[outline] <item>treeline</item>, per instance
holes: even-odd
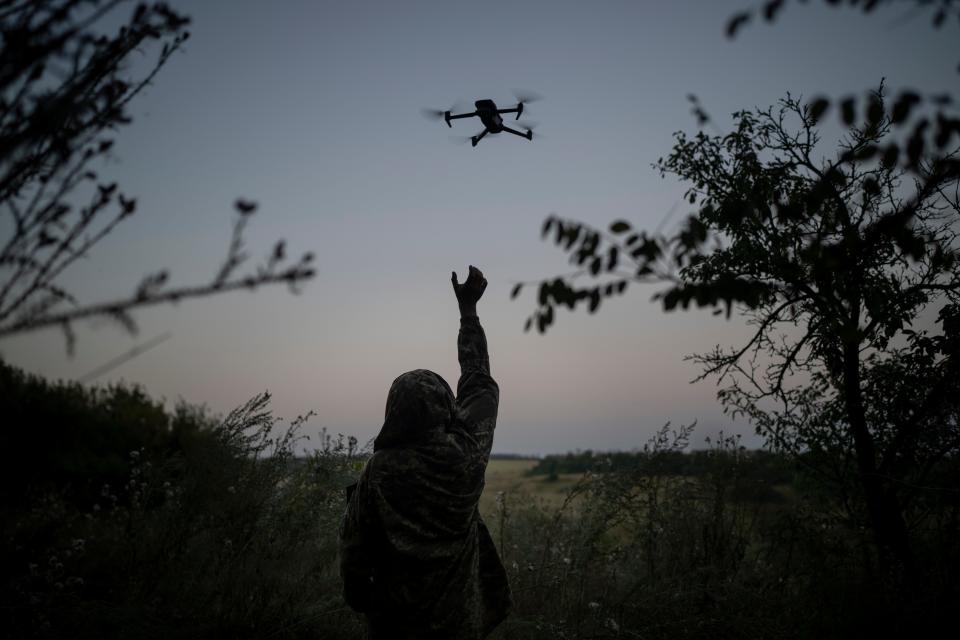
[[[796,463],[783,455],[764,450],[733,449],[720,451],[711,449],[688,451],[628,451],[598,452],[588,450],[549,455],[541,459],[536,466],[528,471],[529,475],[556,476],[560,474],[582,474],[588,471],[597,472],[628,472],[639,469],[648,469],[667,476],[701,477],[714,471],[718,465],[737,469],[737,473],[742,477],[771,484],[787,484],[794,480]]]

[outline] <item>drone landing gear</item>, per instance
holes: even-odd
[[[503,126],[502,129],[513,134],[527,139],[528,140],[532,140],[533,131],[529,129],[524,133],[506,126]]]
[[[476,147],[479,141],[489,132],[485,128],[482,132],[477,135],[471,137],[472,147]]]

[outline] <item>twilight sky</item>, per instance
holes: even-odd
[[[264,256],[276,238],[285,237],[291,254],[314,250],[319,274],[297,297],[278,287],[141,311],[136,338],[104,322],[78,327],[78,353],[69,359],[57,330],[0,342],[0,355],[27,370],[56,378],[75,379],[134,346],[169,331],[173,338],[97,380],[135,382],[171,402],[179,398],[223,412],[268,388],[277,415],[289,418],[314,409],[306,434],[325,428],[367,440],[379,430],[388,386],[396,375],[413,368],[433,368],[455,386],[457,314],[449,273],[478,265],[491,283],[479,308],[502,397],[494,451],[533,453],[639,447],[662,423],[700,421],[695,443],[719,430],[746,434],[748,444],[759,445],[749,426],[723,417],[711,382],[689,385],[699,369],[682,356],[744,338],[744,323],[695,312],[666,314],[648,299],[654,287],[606,303],[598,315],[564,314],[546,336],[521,331],[533,303],[530,289],[517,302],[507,299],[513,283],[566,272],[565,254],[538,239],[541,222],[551,212],[603,226],[618,217],[652,229],[675,205],[674,224],[689,211],[679,200],[683,185],[656,174],[650,164],[670,150],[673,131],[696,129],[685,95],[695,93],[721,128],[735,109],[772,104],[787,91],[806,96],[870,90],[885,76],[889,86],[939,92],[956,88],[959,54],[955,24],[933,32],[928,14],[914,16],[897,2],[866,17],[852,9],[790,3],[775,25],[752,24],[731,42],[722,34],[728,17],[752,2],[531,1],[210,1],[172,3],[193,18],[191,39],[133,106],[134,124],[120,132],[114,161],[101,171],[139,199],[139,211],[65,280],[87,303],[127,294],[146,273],[170,266],[173,284],[210,280],[226,251],[234,198],[241,196],[261,203],[247,238],[253,255]],[[455,121],[453,130],[421,118],[419,109],[490,97],[508,107],[512,87],[533,90],[545,96],[524,114],[544,137],[529,142],[506,134],[488,137],[475,149],[448,138],[478,132],[478,120]]]

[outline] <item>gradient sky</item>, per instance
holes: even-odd
[[[551,212],[604,226],[617,217],[651,229],[676,205],[675,223],[689,211],[679,201],[683,185],[658,176],[650,164],[670,150],[673,131],[696,129],[686,96],[694,92],[723,129],[736,108],[771,105],[787,91],[806,96],[868,91],[885,75],[889,87],[940,91],[956,89],[959,54],[955,24],[935,33],[926,14],[917,17],[898,4],[865,17],[854,10],[789,4],[776,25],[753,24],[732,42],[722,32],[731,13],[758,3],[669,1],[295,2],[224,0],[173,4],[193,18],[191,39],[131,108],[135,122],[119,135],[115,160],[101,171],[139,199],[139,211],[65,281],[87,302],[126,295],[147,272],[170,266],[174,283],[191,284],[211,279],[226,251],[234,198],[241,196],[260,202],[247,239],[255,255],[265,255],[276,238],[287,237],[289,252],[315,251],[319,273],[298,297],[279,287],[142,311],[138,337],[103,322],[78,327],[78,353],[68,359],[61,334],[49,330],[0,343],[2,357],[28,370],[56,378],[74,379],[139,343],[168,331],[174,337],[98,380],[140,382],[155,396],[204,404],[223,412],[268,388],[277,415],[289,418],[314,409],[306,434],[325,428],[367,440],[380,428],[388,385],[400,372],[415,368],[432,368],[455,385],[457,313],[448,275],[475,263],[491,283],[479,307],[502,396],[495,451],[532,453],[639,447],[662,423],[700,421],[696,442],[720,429],[749,436],[751,428],[722,416],[712,383],[688,384],[699,370],[682,356],[744,338],[743,320],[715,318],[704,312],[666,314],[648,299],[654,287],[608,302],[597,316],[564,314],[546,336],[521,331],[533,303],[530,289],[517,302],[507,300],[512,284],[566,271],[565,254],[538,239],[541,222]],[[455,121],[453,131],[421,117],[418,109],[489,97],[508,104],[512,87],[533,90],[545,96],[524,117],[540,124],[533,143],[506,135],[488,137],[475,149],[448,139],[480,130],[475,120]]]

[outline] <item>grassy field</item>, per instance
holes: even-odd
[[[508,501],[514,496],[524,501],[535,500],[545,507],[552,508],[560,506],[571,488],[581,478],[581,474],[559,474],[556,480],[547,480],[547,476],[543,475],[530,476],[526,473],[539,462],[535,459],[494,459],[489,462],[486,473],[486,483],[480,504],[480,512],[486,519],[496,511],[496,495],[500,492],[506,494]]]

